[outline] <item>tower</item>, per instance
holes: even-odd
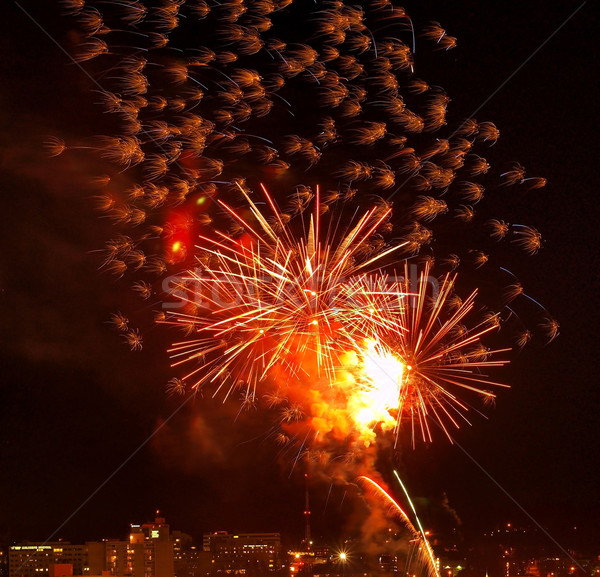
[[[303,514],[304,514],[304,536],[303,543],[306,551],[311,551],[311,536],[310,515],[311,515],[309,499],[308,482],[308,475],[306,472],[304,476],[305,480],[305,506]]]

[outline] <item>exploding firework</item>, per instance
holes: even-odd
[[[174,366],[185,365],[191,367],[182,378],[194,391],[211,382],[216,394],[224,385],[227,389],[226,399],[235,388],[244,387],[244,402],[252,403],[267,390],[284,375],[288,389],[299,388],[298,398],[286,406],[291,394],[269,397],[270,404],[282,406],[283,422],[306,420],[320,435],[336,435],[341,414],[346,416],[347,426],[341,429],[366,443],[374,442],[375,430],[400,432],[402,423],[409,421],[414,442],[417,430],[425,441],[433,440],[429,420],[434,420],[447,434],[446,421],[457,427],[468,409],[459,392],[468,392],[493,399],[490,387],[499,386],[484,371],[505,363],[495,357],[505,350],[488,350],[479,339],[499,326],[499,315],[489,314],[471,328],[464,325],[475,304],[475,291],[457,305],[453,275],[447,274],[439,282],[426,264],[416,279],[408,265],[403,276],[384,274],[379,271],[403,244],[381,247],[378,253],[356,258],[364,246],[388,217],[388,211],[370,210],[339,232],[337,226],[322,231],[318,193],[303,236],[286,224],[268,192],[263,190],[268,216],[246,195],[251,218],[244,219],[222,201],[217,201],[249,232],[234,240],[222,233],[212,239],[202,235],[202,266],[188,274],[177,287],[183,311],[172,312],[164,321],[184,328],[187,336],[170,348]]]
[[[473,326],[467,327],[466,320],[475,308],[476,290],[463,301],[454,292],[455,276],[447,274],[440,281],[431,275],[428,263],[416,278],[411,278],[408,266],[398,288],[398,293],[408,295],[406,306],[398,308],[398,314],[379,324],[376,336],[380,344],[368,351],[366,372],[370,382],[367,391],[385,392],[387,410],[396,414],[396,428],[405,419],[409,420],[413,439],[418,429],[424,441],[432,441],[430,419],[440,426],[449,437],[446,422],[458,428],[460,420],[468,423],[465,413],[469,408],[461,398],[461,393],[473,393],[486,399],[493,399],[495,395],[489,388],[507,386],[489,379],[489,368],[503,366],[508,361],[498,359],[498,355],[511,349],[490,350],[482,344],[481,338],[500,327],[499,315],[489,313]]]
[[[498,242],[534,256],[544,244],[538,229],[492,217],[482,209],[487,190],[538,190],[546,179],[528,176],[519,162],[495,171],[483,154],[501,135],[494,123],[469,118],[447,126],[450,97],[417,76],[416,43],[447,51],[457,42],[435,21],[419,32],[405,10],[388,1],[311,3],[298,0],[208,3],[202,0],[120,1],[64,1],[66,12],[78,25],[77,59],[97,77],[98,100],[107,116],[110,133],[71,143],[56,137],[47,142],[49,155],[95,153],[98,165],[96,206],[114,222],[119,232],[106,242],[100,268],[128,280],[139,299],[167,301],[154,317],[158,324],[178,327],[184,335],[169,348],[175,368],[182,371],[169,382],[168,391],[183,394],[211,385],[213,392],[241,390],[243,408],[264,400],[278,415],[280,442],[293,437],[304,448],[346,435],[364,447],[374,442],[378,434],[410,429],[412,439],[433,440],[431,422],[446,431],[466,421],[471,395],[492,402],[497,384],[487,373],[507,361],[499,356],[507,349],[488,348],[482,342],[493,330],[507,326],[517,347],[523,347],[535,336],[516,313],[527,296],[519,280],[495,261],[494,247]],[[130,315],[117,314],[111,320],[133,351],[141,349],[145,338]],[[543,318],[536,324],[552,339],[558,335],[558,323],[539,305]],[[464,301],[457,295],[455,270],[470,288]],[[498,298],[487,299],[491,277],[498,278]],[[474,300],[480,283],[486,284],[486,306]]]
[[[329,379],[333,378],[337,354],[353,344],[361,332],[375,333],[377,324],[385,321],[374,312],[373,305],[383,296],[391,296],[397,306],[401,306],[401,296],[383,286],[373,288],[373,273],[388,256],[402,248],[401,244],[383,248],[376,253],[358,257],[364,247],[387,219],[390,211],[381,211],[375,206],[343,230],[321,230],[319,190],[304,236],[298,236],[286,223],[268,192],[263,192],[272,216],[265,216],[243,190],[253,221],[241,217],[227,204],[219,200],[220,206],[241,224],[247,234],[236,239],[220,232],[216,239],[200,236],[205,264],[189,274],[175,287],[181,294],[181,303],[193,312],[175,312],[169,318],[171,323],[184,327],[192,336],[169,349],[176,365],[200,360],[200,366],[185,375],[184,380],[194,379],[193,390],[208,382],[227,382],[230,391],[241,384],[248,386],[247,395],[254,398],[257,384],[265,379],[276,365],[292,375],[307,373],[303,368],[314,356],[318,374],[322,368]],[[364,311],[357,300],[371,302],[371,309]]]

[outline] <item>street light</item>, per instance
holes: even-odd
[[[341,551],[338,555],[338,559],[341,564],[341,571],[342,577],[346,576],[345,575],[345,567],[347,560],[347,554],[345,551]]]

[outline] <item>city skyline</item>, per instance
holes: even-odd
[[[168,577],[174,574],[178,577],[200,577],[233,573],[251,575],[285,574],[316,575],[362,574],[365,570],[384,575],[401,574],[403,564],[409,567],[412,562],[403,537],[392,528],[382,529],[381,541],[368,544],[349,537],[337,542],[313,542],[295,547],[282,541],[280,533],[231,533],[221,530],[203,534],[201,541],[196,541],[184,531],[173,529],[157,510],[155,520],[130,525],[129,535],[123,539],[105,538],[100,541],[85,541],[79,544],[61,540],[39,543],[24,541],[0,550],[0,575],[11,577],[36,577],[41,574],[51,577],[67,577],[82,575]],[[448,577],[461,573],[473,575],[483,572],[491,577],[513,577],[527,575],[534,577],[564,577],[600,574],[600,558],[595,554],[585,553],[574,544],[569,553],[565,554],[547,545],[545,537],[539,530],[507,523],[490,529],[473,542],[457,545],[455,530],[445,535],[428,532],[438,572]]]

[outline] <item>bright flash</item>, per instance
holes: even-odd
[[[405,366],[401,360],[375,340],[369,340],[364,352],[361,384],[352,403],[354,420],[360,428],[368,427],[381,423],[393,426],[396,420],[390,415],[390,410],[396,410],[400,408],[402,396],[403,378]]]

